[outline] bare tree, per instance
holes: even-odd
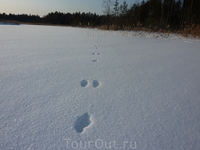
[[[125,15],[127,13],[128,9],[128,3],[127,5],[126,0],[124,0],[123,4],[122,5],[121,4],[119,8],[120,14],[121,15]]]
[[[107,19],[107,28],[109,31],[110,23],[110,22],[112,11],[113,2],[110,0],[103,0],[102,7],[103,5],[103,13],[106,15]]]
[[[113,2],[110,0],[103,0],[102,7],[103,5],[103,13],[106,15],[111,15],[112,13],[112,8],[111,7],[113,6]]]
[[[113,11],[114,9],[113,13],[115,17],[119,15],[119,4],[118,0],[117,0],[114,2],[114,6]]]

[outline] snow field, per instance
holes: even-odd
[[[19,26],[1,26],[0,49],[0,132],[0,149],[8,150],[13,149],[19,150],[24,149],[142,149],[140,150],[165,149],[183,150],[190,149],[197,150],[200,146],[199,142],[200,138],[199,122],[200,110],[200,57],[199,41],[195,39],[178,38],[174,36],[169,38],[151,38],[151,36],[137,37],[132,37],[133,33],[129,32],[114,32],[100,31],[96,29],[86,29],[66,27],[36,26],[21,25]]]

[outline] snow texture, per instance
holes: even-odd
[[[170,35],[166,38],[155,34],[121,31],[102,31],[95,29],[89,29],[65,27],[39,26],[23,25],[15,26],[1,25],[0,30],[0,135],[0,150],[22,150],[85,149],[112,149],[165,150],[199,150],[200,144],[200,58],[200,43],[199,39],[185,38],[176,35]]]

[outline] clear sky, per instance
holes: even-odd
[[[65,13],[70,12],[70,13],[77,12],[89,12],[93,13],[102,14],[102,4],[103,0],[0,0],[0,13],[4,13],[9,14],[9,13],[16,14],[29,14],[40,15],[41,17],[48,14],[50,12],[54,12],[56,11]],[[143,1],[141,0],[126,0],[126,1],[129,5],[129,6],[137,2],[137,3]],[[119,0],[119,3],[122,4],[124,0]],[[111,0],[114,1],[116,0]]]

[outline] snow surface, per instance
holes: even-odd
[[[86,29],[66,27],[38,26],[25,25],[11,26],[1,25],[0,30],[0,136],[0,150],[30,150],[101,149],[127,149],[150,150],[199,150],[200,146],[200,51],[200,40],[182,38],[175,35],[167,38],[151,36],[151,34],[135,37],[133,32],[111,32],[94,29]]]

